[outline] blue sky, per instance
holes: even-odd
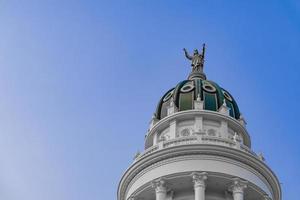
[[[205,71],[208,78],[230,91],[235,98],[248,123],[248,130],[252,139],[253,151],[264,153],[267,163],[278,176],[282,185],[284,200],[297,199],[300,188],[297,178],[300,174],[299,122],[300,80],[300,4],[297,0],[274,1],[215,1],[111,1],[29,0],[25,1],[1,0],[0,6],[0,198],[8,200],[77,200],[116,199],[117,184],[124,170],[129,166],[136,151],[143,149],[144,135],[147,129],[149,121],[159,99],[165,92],[187,76],[190,70],[188,61],[184,58],[182,48],[192,49],[200,47],[204,41],[207,45]]]

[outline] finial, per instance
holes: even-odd
[[[189,60],[191,60],[192,71],[190,75],[189,74],[189,79],[192,79],[197,77],[202,79],[206,79],[206,76],[203,71],[204,64],[205,50],[205,42],[202,46],[202,52],[200,55],[197,49],[195,49],[193,55],[189,55],[189,54],[185,48],[183,49],[186,57]]]
[[[241,112],[239,119],[237,120],[244,126],[246,126],[247,123],[245,119],[242,114]]]
[[[261,161],[265,161],[265,159],[262,152],[261,151],[258,155],[258,157]]]
[[[197,97],[197,101],[201,101],[200,94],[198,92]]]
[[[170,102],[170,107],[174,106],[174,100],[172,96]]]
[[[134,156],[134,160],[136,160],[141,154],[139,150],[138,150]]]
[[[156,113],[153,113],[152,116],[151,120],[152,118],[152,120],[157,118],[156,115]]]
[[[240,141],[239,140],[239,136],[235,131],[234,133],[233,140],[236,142]]]
[[[223,102],[223,106],[227,107],[226,101],[224,97]]]

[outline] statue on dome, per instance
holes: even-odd
[[[192,56],[190,55],[189,54],[185,48],[183,49],[185,54],[186,58],[192,61],[191,67],[192,65],[192,71],[195,72],[199,72],[203,73],[204,60],[205,52],[205,43],[204,43],[202,48],[202,52],[200,55],[197,49],[195,49],[193,54]]]

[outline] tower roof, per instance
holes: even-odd
[[[155,117],[160,120],[168,115],[168,108],[172,103],[177,107],[177,111],[181,111],[194,109],[195,100],[201,102],[204,110],[218,111],[222,105],[229,108],[229,115],[234,118],[239,119],[240,115],[239,109],[236,102],[232,96],[228,91],[221,87],[216,83],[212,81],[206,80],[206,76],[203,70],[204,66],[205,50],[205,44],[203,44],[201,55],[195,48],[193,55],[189,55],[188,51],[184,48],[184,52],[187,59],[191,61],[191,66],[192,70],[188,77],[188,80],[181,81],[177,85],[166,92],[162,97],[159,102],[155,113]]]
[[[228,91],[221,87],[213,81],[205,80],[198,78],[193,78],[193,80],[185,80],[180,82],[173,88],[169,90],[163,95],[158,104],[156,110],[155,115],[157,119],[161,119],[167,116],[167,109],[172,101],[179,111],[189,110],[194,109],[194,104],[196,100],[203,102],[203,109],[217,112],[224,103],[229,109],[229,115],[234,118],[239,119],[240,115],[239,109],[236,102],[232,96]]]

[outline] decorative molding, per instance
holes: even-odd
[[[223,103],[219,109],[218,112],[225,115],[226,116],[230,116],[229,111],[229,107],[227,107],[225,98],[223,101]]]
[[[129,200],[136,200],[134,196],[132,196],[127,199]]]
[[[264,176],[263,176],[252,168],[244,164],[237,161],[232,160],[225,157],[220,156],[206,155],[183,155],[181,156],[180,156],[163,160],[155,163],[149,166],[141,171],[137,174],[135,176],[131,181],[129,185],[128,184],[128,188],[130,188],[134,182],[146,173],[154,169],[155,168],[171,163],[182,161],[191,160],[214,160],[232,164],[243,168],[249,171],[254,174],[258,177],[267,185],[269,190],[271,191],[272,190]]]
[[[149,124],[149,128],[148,131],[150,131],[159,120],[156,118],[155,114],[155,112],[152,116],[151,120]]]
[[[241,165],[245,168],[249,170],[249,169],[261,178],[269,188],[276,200],[281,200],[281,192],[279,182],[276,176],[272,171],[267,165],[251,155],[232,148],[213,145],[200,145],[197,144],[193,145],[186,145],[178,146],[170,148],[163,149],[149,154],[136,162],[131,166],[123,176],[119,185],[118,194],[118,200],[124,200],[124,196],[132,183],[142,174],[154,167],[161,165],[167,162],[176,162],[176,160],[181,159],[184,155],[188,156],[202,156],[197,159],[204,159],[203,155],[204,156],[226,161],[230,160],[230,162],[236,162],[236,164]],[[186,157],[183,159],[187,159]]]
[[[245,119],[241,113],[240,116],[238,120],[243,127],[246,127],[247,123]]]
[[[238,193],[244,193],[244,189],[248,188],[247,187],[248,181],[243,180],[239,178],[233,178],[233,184],[229,186],[229,191],[233,192],[233,194]]]
[[[197,98],[194,102],[194,109],[197,110],[203,110],[204,104],[204,103],[205,102],[201,101],[200,94],[199,95],[198,93]]]
[[[160,131],[164,128],[168,127],[170,122],[171,121],[175,119],[179,121],[185,120],[189,119],[190,120],[196,119],[194,118],[198,116],[203,117],[203,119],[209,119],[220,120],[220,121],[224,120],[229,124],[227,125],[235,129],[235,131],[239,132],[243,138],[243,140],[246,146],[251,147],[251,142],[250,137],[245,127],[237,120],[236,119],[214,111],[204,110],[185,110],[187,111],[183,111],[177,112],[164,118],[157,122],[147,134],[145,144],[146,148],[151,146],[152,145],[151,141],[155,132]]]
[[[246,146],[240,143],[237,138],[237,134],[234,139],[230,139],[219,137],[217,136],[216,131],[217,130],[211,129],[207,130],[207,135],[204,135],[199,132],[193,132],[193,129],[189,128],[183,128],[178,136],[173,139],[170,139],[170,137],[167,138],[160,136],[159,142],[163,142],[161,143],[160,144],[160,148],[156,148],[156,150],[160,150],[162,149],[180,145],[195,144],[204,144],[217,145],[229,147],[237,149],[241,151],[243,151],[252,155],[258,158],[259,158],[258,155]],[[155,146],[151,146],[145,151],[146,152],[141,154],[138,158],[139,159],[143,158],[145,155],[149,154],[149,149],[151,149],[155,148]],[[187,133],[188,130],[191,133]],[[164,134],[163,136],[168,136]],[[192,131],[192,136],[191,134]]]
[[[166,193],[167,191],[166,180],[164,178],[161,178],[157,179],[152,182],[152,186],[155,190],[156,193]]]
[[[176,106],[174,104],[174,100],[172,96],[170,102],[170,103],[168,107],[167,108],[167,116],[174,114],[176,112],[177,112]]]
[[[131,195],[132,196],[136,197],[144,191],[148,191],[151,189],[153,189],[152,182],[147,182],[147,183],[143,185],[133,192]],[[167,180],[174,180],[172,179],[187,177],[185,178],[191,177],[191,172],[182,172],[180,173],[173,174],[171,175],[165,176],[163,177]],[[266,193],[257,186],[249,182],[248,186],[249,190],[255,191],[258,195],[258,196],[263,197],[258,199],[260,200],[266,200],[263,198]],[[213,172],[209,172],[209,178],[219,178],[217,179],[223,178],[228,181],[231,182],[232,182],[232,176],[227,176],[224,174],[217,173]],[[168,198],[165,200],[173,200],[171,199],[173,198],[169,199],[176,191],[170,189],[167,184],[167,194]],[[232,200],[232,192],[230,192],[227,190],[225,190],[224,193],[225,200]],[[138,198],[134,200],[141,200]]]
[[[193,180],[194,186],[194,188],[201,187],[205,188],[206,186],[205,182],[207,179],[207,174],[209,173],[205,172],[193,172],[191,175]]]

